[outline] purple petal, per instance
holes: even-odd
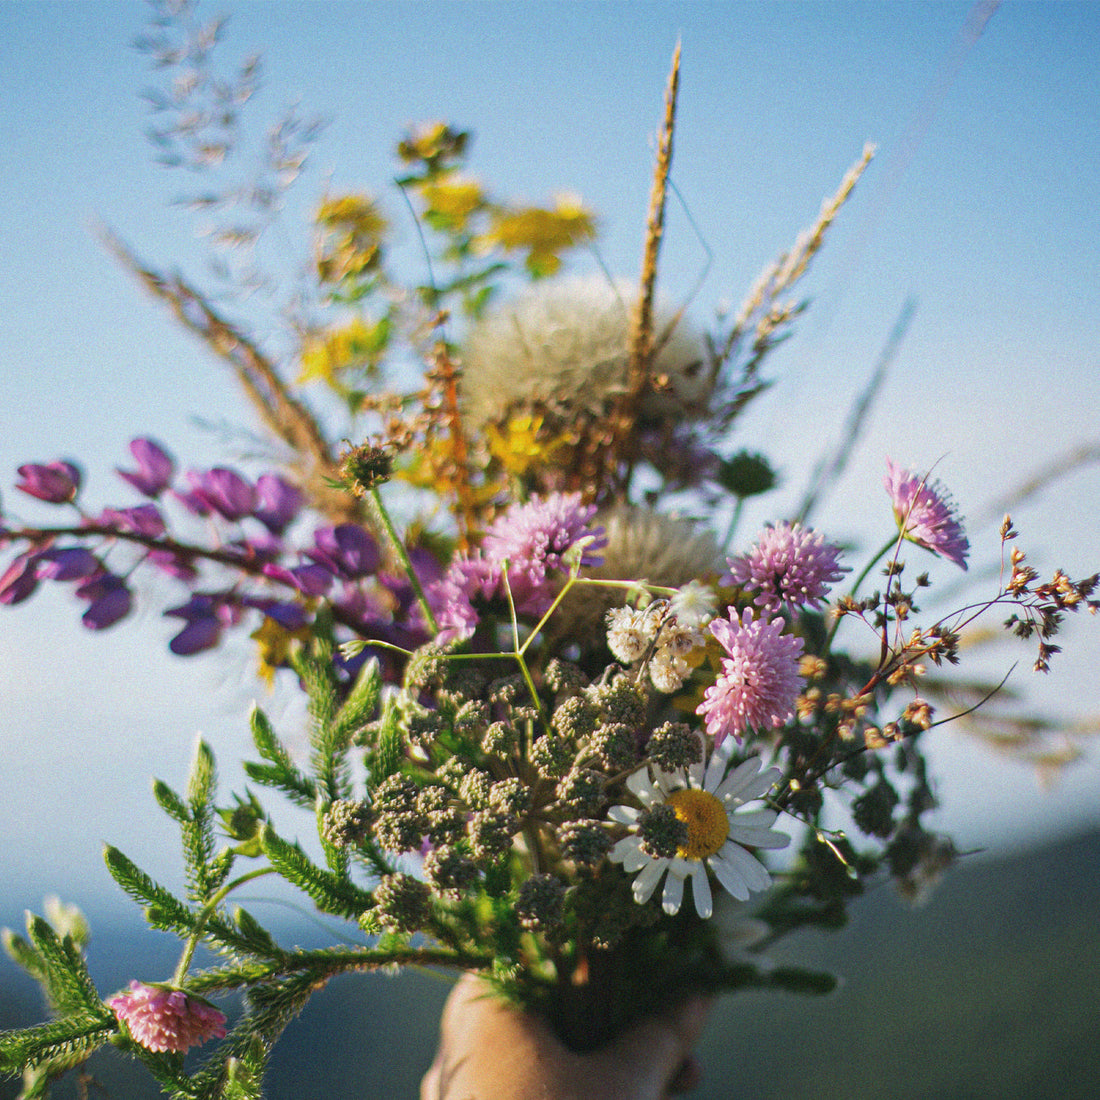
[[[51,503],[64,503],[72,501],[77,494],[81,481],[81,471],[73,464],[61,461],[45,464],[27,464],[18,468],[18,473],[25,480],[16,484],[16,488],[38,499]]]
[[[21,603],[33,593],[39,584],[36,573],[37,555],[21,555],[16,557],[4,572],[0,576],[0,604],[13,605]]]
[[[256,503],[256,492],[251,483],[231,469],[216,467],[206,471],[189,471],[186,476],[192,487],[192,495],[227,520],[236,521],[251,513]]]
[[[308,552],[308,556],[317,562],[328,567],[336,574],[352,579],[375,574],[381,559],[378,548],[372,536],[362,527],[352,524],[344,524],[333,527],[317,529],[314,534],[316,549]]]
[[[269,563],[263,567],[263,573],[270,578],[292,587],[307,596],[321,596],[328,591],[334,580],[332,572],[326,567],[320,564],[305,564],[292,568],[287,568],[274,563]]]
[[[305,626],[309,619],[305,609],[298,604],[274,600],[269,600],[254,598],[250,598],[245,601],[247,605],[258,610],[284,628],[291,631],[298,630]]]
[[[277,475],[271,474],[263,474],[257,479],[256,486],[257,506],[253,513],[273,533],[281,535],[297,515],[304,502],[304,496],[298,488]]]
[[[135,471],[125,471],[117,468],[116,473],[144,495],[157,498],[168,487],[174,472],[174,463],[170,456],[154,441],[143,438],[138,438],[131,441],[130,450],[138,464],[139,469]]]
[[[121,530],[127,531],[150,538],[158,538],[166,532],[166,525],[156,505],[150,503],[124,509],[106,508],[101,514],[98,521],[105,526],[114,526]]]
[[[102,570],[102,565],[92,552],[84,547],[50,549],[39,555],[39,562],[37,571],[39,578],[61,581],[67,581],[89,577]]]
[[[215,617],[193,619],[169,642],[169,649],[177,655],[188,656],[215,647],[220,639],[221,625]]]
[[[111,578],[119,583],[92,602],[82,617],[82,622],[85,627],[95,630],[104,629],[114,624],[129,614],[132,606],[132,594],[120,578]]]

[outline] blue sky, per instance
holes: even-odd
[[[682,88],[674,167],[675,183],[715,260],[691,310],[704,323],[720,300],[736,305],[760,270],[806,226],[868,140],[879,153],[804,284],[814,306],[770,366],[778,384],[742,424],[741,444],[773,455],[789,486],[759,506],[747,526],[784,513],[866,377],[907,297],[918,299],[916,316],[845,479],[817,521],[826,532],[879,542],[888,516],[881,482],[886,454],[915,468],[933,466],[971,518],[1031,469],[1099,436],[1100,258],[1100,5],[1003,2],[978,40],[962,48],[970,3],[239,3],[199,7],[206,16],[229,10],[226,58],[262,51],[267,80],[252,123],[261,128],[292,101],[331,120],[285,220],[300,243],[305,212],[326,187],[383,191],[394,168],[389,151],[410,121],[447,117],[477,133],[470,168],[498,193],[541,202],[560,189],[577,192],[601,215],[601,256],[615,274],[634,275],[641,252],[653,144],[672,47],[683,41]],[[6,262],[0,266],[0,462],[6,490],[18,464],[73,455],[86,466],[90,499],[111,504],[122,497],[112,473],[132,435],[153,434],[190,465],[227,457],[196,416],[252,425],[226,374],[121,272],[96,239],[95,226],[108,225],[152,263],[202,277],[194,220],[171,204],[187,182],[154,163],[143,133],[151,118],[138,92],[156,78],[130,44],[146,24],[143,3],[8,3],[0,4],[0,237]],[[103,637],[85,633],[65,591],[0,613],[0,881],[0,924],[73,878],[88,892],[106,884],[98,849],[108,838],[172,882],[171,830],[157,816],[148,787],[151,774],[181,786],[197,731],[214,742],[228,784],[240,781],[233,761],[247,751],[245,712],[256,694],[244,654],[182,661],[166,654],[170,628],[152,608]],[[945,729],[934,737],[945,823],[967,848],[1019,842],[1041,832],[1100,823],[1097,756],[1045,791],[1032,773]],[[1100,470],[1093,464],[1014,513],[1035,564],[1083,575],[1099,565]],[[1100,634],[1095,621],[1076,624],[1050,678],[1035,685],[1037,705],[1070,716],[1100,711],[1095,684]],[[689,293],[706,259],[685,214],[671,212],[661,284],[674,301]],[[976,561],[996,560],[996,530],[973,531]],[[32,513],[7,490],[6,506]]]

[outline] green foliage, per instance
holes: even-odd
[[[256,748],[267,764],[245,761],[243,766],[247,774],[258,783],[284,792],[298,805],[311,809],[315,806],[318,792],[316,783],[295,765],[286,749],[278,739],[268,718],[258,706],[254,706],[250,718],[253,740]]]
[[[316,866],[298,845],[289,843],[280,838],[269,825],[261,836],[263,852],[277,872],[308,895],[320,911],[354,919],[363,911],[373,906],[373,896],[355,886],[346,877]]]

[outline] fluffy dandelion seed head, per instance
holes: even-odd
[[[680,589],[703,577],[716,577],[725,568],[721,551],[713,534],[689,519],[669,516],[641,506],[621,505],[598,513],[593,522],[602,525],[607,542],[602,550],[603,564],[585,571],[585,577],[620,580],[627,578]],[[622,602],[621,592],[593,588],[566,597],[552,624],[554,629],[572,636],[588,636],[601,629],[601,621],[613,606]]]
[[[538,284],[521,297],[491,310],[472,330],[463,349],[465,415],[472,429],[540,405],[568,415],[587,414],[601,416],[626,387],[629,373],[631,312],[638,288],[628,282],[612,283],[602,277],[559,279]],[[693,419],[705,411],[713,386],[702,339],[681,318],[658,353],[651,373],[663,383],[643,403],[643,416],[661,421]],[[654,322],[655,337],[659,343],[673,318],[673,310],[657,307]]]
[[[716,796],[708,791],[690,788],[685,788],[671,793],[666,800],[666,805],[670,806],[678,819],[687,826],[687,840],[679,848],[677,854],[683,859],[700,860],[713,855],[721,849],[729,835],[729,819],[725,806]]]

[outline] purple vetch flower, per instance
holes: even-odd
[[[783,634],[784,620],[762,617],[755,621],[752,609],[746,609],[740,619],[732,608],[728,619],[714,619],[708,627],[726,652],[716,682],[706,689],[703,701],[695,712],[705,718],[707,731],[717,746],[731,733],[740,744],[746,730],[780,727],[793,716],[795,703],[802,684],[798,665],[804,646],[801,638]]]
[[[177,579],[189,582],[197,578],[199,571],[189,559],[171,550],[163,549],[157,549],[149,552],[146,556],[146,560],[167,575]]]
[[[730,571],[725,581],[758,593],[753,603],[767,612],[776,613],[785,605],[792,610],[807,606],[818,611],[832,584],[840,580],[851,569],[838,565],[839,547],[825,542],[823,536],[797,523],[784,522],[776,526],[767,526],[760,534],[754,547],[746,554],[726,560]]]
[[[165,534],[166,526],[162,516],[156,505],[150,503],[123,509],[105,508],[96,522],[104,526],[109,526],[149,538],[158,538]]]
[[[274,534],[281,535],[297,515],[304,503],[304,495],[298,488],[277,475],[268,473],[260,475],[256,482],[256,490],[257,504],[252,513]]]
[[[223,600],[218,600],[208,595],[196,594],[185,604],[165,611],[163,615],[184,619],[186,624],[182,630],[170,640],[169,647],[172,653],[183,656],[192,655],[218,645],[222,629],[240,620],[240,608]]]
[[[0,576],[0,604],[15,605],[24,601],[35,591],[39,583],[36,569],[38,555],[29,553],[17,556]]]
[[[955,506],[946,491],[936,482],[897,466],[887,458],[888,471],[884,483],[892,500],[895,517],[903,537],[953,562],[966,571],[969,545]]]
[[[196,503],[206,509],[198,514],[208,514],[212,510],[228,521],[238,521],[251,513],[256,505],[256,489],[251,483],[235,471],[227,468],[216,467],[203,471],[189,470],[185,476],[191,487],[191,492],[176,494],[183,504],[194,512]]]
[[[26,464],[18,468],[18,473],[24,480],[16,484],[16,488],[38,499],[55,504],[71,502],[77,495],[81,482],[81,471],[73,464],[61,460],[45,464]]]
[[[296,589],[303,595],[315,597],[324,595],[331,587],[335,579],[333,574],[326,566],[315,563],[307,563],[294,567],[287,567],[274,563],[268,563],[263,566],[263,572],[265,576]]]
[[[335,575],[351,580],[372,575],[377,571],[381,561],[380,551],[373,537],[363,527],[353,524],[342,524],[333,527],[319,528],[314,533],[315,548],[307,551],[307,556],[317,563],[329,568]]]
[[[85,547],[66,547],[64,548],[51,548],[41,552],[38,556],[37,574],[39,578],[60,581],[67,581],[86,578],[102,570],[102,565],[93,553]]]
[[[107,1003],[138,1044],[153,1052],[185,1053],[190,1047],[199,1045],[211,1038],[225,1038],[227,1017],[205,1000],[168,986],[132,981],[128,990],[109,999]]]
[[[296,631],[305,626],[310,620],[309,616],[304,608],[300,604],[261,597],[247,597],[242,600],[242,605],[259,611],[285,629],[289,631]]]
[[[82,617],[82,624],[88,629],[101,630],[113,625],[129,614],[132,606],[132,595],[127,585],[121,577],[107,572],[103,572],[98,575],[90,578],[82,583],[76,590],[77,597],[89,601],[89,605]]]
[[[156,498],[168,488],[174,473],[174,462],[164,449],[152,440],[144,438],[135,438],[128,446],[138,465],[137,471],[126,471],[116,468],[117,474],[144,495]]]

